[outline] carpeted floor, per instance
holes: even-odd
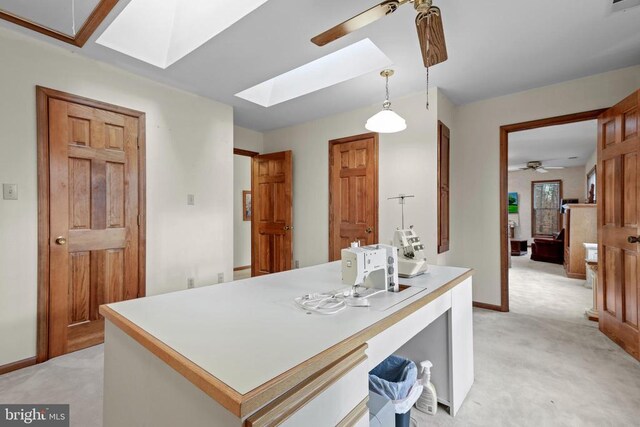
[[[584,309],[591,306],[592,290],[583,287],[584,281],[565,278],[563,266],[532,261],[526,256],[513,258],[510,273],[510,313],[499,313],[477,309],[474,314],[475,384],[455,419],[440,409],[434,418],[414,410],[413,415],[421,426],[638,426],[640,418],[640,364],[597,330],[597,323],[588,321],[583,315]]]
[[[510,277],[510,295],[511,313],[500,313],[484,310],[474,310],[475,357],[475,384],[456,418],[451,418],[442,407],[434,417],[423,415],[414,409],[412,413],[419,426],[636,426],[640,417],[640,363],[628,355],[598,331],[597,325],[584,319],[583,312],[591,304],[591,290],[582,287],[583,281],[566,279],[561,266],[530,261],[527,257],[514,257]],[[103,346],[98,346],[57,358],[43,364],[0,376],[0,403],[70,403],[72,427],[101,427]]]

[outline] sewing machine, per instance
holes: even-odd
[[[361,247],[358,242],[353,242],[349,248],[342,249],[341,253],[342,265],[342,283],[351,287],[361,286],[373,289],[380,289],[395,292],[399,290],[398,283],[398,259],[397,248],[393,246],[381,244]]]
[[[421,242],[420,238],[415,232],[412,225],[409,229],[397,229],[394,234],[394,245],[399,248],[398,263],[398,275],[401,277],[413,277],[425,273],[428,267],[426,258],[424,254],[424,246]]]

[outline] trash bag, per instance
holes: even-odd
[[[394,401],[402,400],[408,397],[412,388],[417,380],[417,367],[413,361],[395,355],[391,355],[372,370],[369,374],[369,389]]]

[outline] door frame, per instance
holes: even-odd
[[[509,312],[509,240],[507,235],[508,219],[508,199],[508,153],[509,133],[545,127],[591,120],[597,119],[607,108],[599,109],[552,117],[500,126],[500,156],[499,160],[500,168],[499,174],[500,178],[499,186],[500,190],[499,208],[500,224],[499,230],[501,275],[501,305],[497,305],[473,302],[475,307],[490,309],[505,312]]]
[[[235,155],[245,156],[251,158],[250,172],[251,178],[251,190],[253,193],[253,158],[259,155],[260,153],[254,151],[237,148],[233,148],[233,153]],[[251,221],[250,244],[250,265],[251,277],[253,277],[253,266],[254,262],[253,249],[254,244],[253,235],[253,213],[252,215]],[[234,272],[245,268],[234,268]]]
[[[49,100],[54,99],[83,105],[137,118],[138,124],[138,208],[139,217],[138,236],[138,297],[144,297],[146,293],[146,132],[146,114],[142,112],[36,85],[37,125],[38,207],[38,267],[37,290],[37,327],[36,364],[49,360],[49,306],[50,284],[49,236],[50,202],[49,185],[50,181],[49,166]]]
[[[332,169],[333,155],[333,146],[364,139],[373,138],[374,154],[373,158],[374,166],[374,184],[375,188],[374,195],[374,241],[379,242],[379,151],[379,133],[371,132],[332,140],[328,141],[328,166],[329,172],[328,176],[329,202],[328,208],[329,220],[328,236],[329,240],[328,245],[328,259],[331,260],[334,247],[334,243],[332,239],[332,230],[334,225],[334,221],[332,215],[333,204],[332,183],[333,173]]]

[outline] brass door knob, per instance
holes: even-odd
[[[55,243],[58,245],[65,245],[67,241],[66,242],[66,238],[62,236],[58,236],[55,240]]]
[[[289,226],[285,226],[284,225],[283,230],[286,231],[290,230],[291,227]]]
[[[367,227],[365,231],[369,234],[372,233],[373,229],[371,227]]]
[[[627,240],[630,243],[640,243],[640,236],[629,236]]]

